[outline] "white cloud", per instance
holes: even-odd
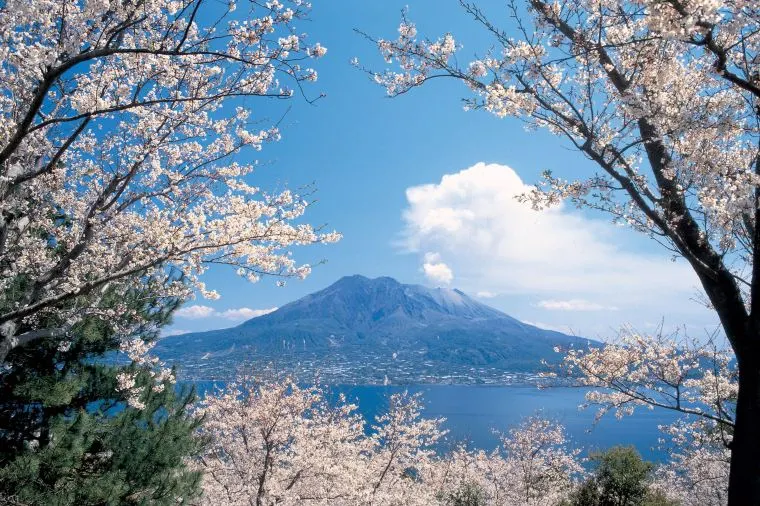
[[[487,291],[479,291],[476,293],[476,297],[481,298],[488,299],[497,297],[500,294]]]
[[[266,309],[254,309],[243,307],[242,308],[230,309],[217,313],[218,316],[231,320],[245,320],[265,315],[277,310],[279,308],[275,307]]]
[[[607,306],[582,299],[556,300],[550,299],[548,300],[542,300],[538,302],[537,306],[549,310],[572,311],[601,311],[605,310],[610,311],[616,311],[620,309],[614,306]]]
[[[576,335],[573,329],[566,325],[555,325],[542,322],[538,321],[535,322],[531,321],[522,321],[522,323],[543,329],[552,331],[559,332],[569,335]]]
[[[245,320],[261,316],[272,312],[278,309],[277,307],[262,309],[253,309],[245,307],[228,309],[223,311],[218,311],[208,306],[198,305],[194,305],[181,308],[176,311],[175,315],[180,318],[189,319],[201,319],[215,317],[224,318],[230,320]]]
[[[191,319],[201,319],[210,317],[215,315],[215,310],[209,306],[199,305],[193,305],[191,306],[183,307],[179,309],[175,312],[175,316],[180,318]]]
[[[180,335],[190,332],[189,330],[179,329],[166,329],[161,332],[161,336],[164,337]]]
[[[446,284],[450,284],[453,279],[453,272],[447,264],[442,262],[439,254],[437,253],[429,252],[425,254],[423,266],[422,266],[425,276],[431,281]]]
[[[626,228],[614,226],[601,214],[597,219],[563,204],[538,213],[514,197],[533,188],[524,183],[514,170],[504,165],[480,163],[456,173],[444,175],[438,183],[409,187],[406,192],[408,204],[403,213],[404,225],[401,244],[404,250],[418,254],[426,276],[456,271],[458,288],[485,298],[497,293],[505,311],[513,313],[519,303],[526,318],[543,319],[537,312],[547,312],[529,303],[526,297],[547,301],[592,300],[604,308],[616,307],[622,310],[605,316],[601,311],[593,315],[608,319],[596,322],[602,329],[617,325],[619,320],[643,317],[657,319],[667,313],[672,318],[685,318],[689,312],[704,311],[692,300],[698,291],[699,281],[685,262],[672,262],[667,252]],[[577,327],[579,319],[569,318],[571,308],[576,310],[584,304],[568,304],[567,312],[559,313],[557,324],[571,323]],[[431,262],[426,252],[438,252],[438,262]],[[432,267],[445,258],[445,269]],[[636,313],[647,309],[646,316]]]

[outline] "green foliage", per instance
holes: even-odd
[[[12,351],[4,368],[0,370],[0,504],[58,505],[177,504],[199,494],[200,475],[186,468],[186,459],[200,451],[201,442],[195,434],[200,420],[187,412],[195,397],[194,389],[179,389],[167,381],[159,383],[146,368],[124,363],[117,356],[120,338],[112,321],[94,316],[84,319],[66,338],[71,345],[60,347],[60,339],[41,339]],[[136,321],[144,322],[135,335],[149,341],[155,339],[159,328],[167,322],[178,301],[155,298],[149,279],[143,289],[119,300],[106,294],[99,303],[104,307],[126,304]],[[136,384],[145,387],[145,409],[139,410],[127,406],[125,396],[117,391],[117,375],[126,371],[136,373]],[[59,325],[52,316],[40,325]]]
[[[598,506],[601,504],[600,500],[601,493],[597,484],[593,478],[591,478],[580,484],[567,500],[562,502],[560,506]]]
[[[643,460],[636,450],[632,447],[614,447],[606,452],[592,455],[592,459],[596,464],[595,480],[602,492],[602,497],[606,503],[623,506],[640,504],[646,495],[648,488],[648,479],[653,468],[652,464]]]
[[[679,503],[676,501],[667,499],[663,493],[659,491],[652,491],[650,490],[647,494],[642,503],[641,502],[642,506],[679,506]]]
[[[486,504],[486,499],[484,493],[478,485],[470,483],[462,483],[457,489],[444,495],[442,503],[448,506],[482,506]]]
[[[576,489],[569,499],[564,506],[677,506],[672,502],[666,499],[661,493],[650,490],[651,475],[653,468],[652,463],[643,460],[635,448],[619,446],[610,449],[605,452],[592,454],[591,459],[594,465],[593,475]]]
[[[56,505],[104,504],[177,504],[177,499],[195,495],[200,476],[185,469],[184,458],[199,451],[199,441],[191,436],[199,421],[186,415],[187,406],[195,399],[191,389],[178,395],[168,383],[163,392],[150,394],[145,410],[123,409],[113,415],[99,411],[80,410],[72,418],[57,417],[50,421],[50,442],[45,447],[18,452],[0,471],[0,496],[12,497],[23,504]]]

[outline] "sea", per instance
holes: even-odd
[[[357,404],[365,419],[370,421],[387,410],[389,398],[392,394],[406,390],[412,393],[421,393],[424,405],[423,416],[431,418],[446,418],[442,426],[449,432],[440,447],[441,452],[465,442],[470,448],[493,450],[499,443],[499,434],[517,426],[527,417],[538,415],[557,421],[565,427],[569,440],[569,446],[581,449],[582,455],[619,445],[634,446],[645,459],[656,462],[665,460],[667,456],[666,436],[659,427],[674,422],[680,415],[672,411],[639,407],[632,414],[618,419],[610,412],[597,421],[597,407],[579,408],[585,401],[586,389],[571,387],[539,388],[533,384],[501,385],[411,385],[407,386],[357,385],[336,385],[327,387],[333,400],[342,392],[349,402]],[[201,380],[195,383],[200,395],[224,385]]]

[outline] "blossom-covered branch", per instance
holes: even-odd
[[[755,1],[672,0],[580,1],[508,0],[506,29],[495,24],[482,5],[460,0],[461,5],[492,38],[494,46],[462,65],[457,41],[451,32],[437,39],[423,39],[405,13],[395,39],[370,38],[390,67],[383,71],[365,70],[394,97],[438,77],[460,80],[471,91],[466,101],[468,108],[483,109],[499,117],[518,117],[529,128],[544,128],[568,142],[597,166],[598,172],[590,177],[561,179],[549,170],[536,188],[521,197],[538,210],[563,200],[611,214],[614,220],[648,235],[688,262],[700,281],[709,306],[714,309],[734,353],[739,371],[731,463],[731,505],[760,503],[760,472],[754,463],[760,460],[760,438],[755,429],[760,423],[760,259],[760,183],[760,19]]]
[[[340,236],[299,222],[310,203],[307,197],[287,191],[269,194],[251,183],[255,162],[244,162],[243,155],[281,138],[276,125],[260,126],[250,115],[250,99],[262,97],[286,99],[318,76],[307,62],[325,55],[326,49],[296,29],[310,8],[306,2],[229,2],[225,7],[198,0],[152,0],[138,3],[41,0],[5,2],[0,9],[0,57],[3,61],[0,106],[0,298],[0,361],[38,332],[42,321],[51,314],[64,323],[61,334],[95,308],[99,292],[128,289],[171,269],[182,273],[182,282],[164,284],[167,296],[186,297],[193,288],[214,298],[199,277],[212,263],[233,266],[239,274],[255,282],[263,274],[306,277],[310,265],[300,265],[290,256],[290,246],[336,241]],[[117,320],[119,307],[105,316]],[[232,14],[239,7],[247,12]]]
[[[728,75],[739,75],[750,84],[759,39],[754,15],[740,4],[655,2],[583,2],[565,5],[537,1],[527,2],[533,19],[523,15],[523,7],[514,0],[507,5],[513,27],[509,33],[493,24],[478,5],[462,2],[463,7],[493,35],[498,47],[462,66],[456,57],[459,47],[451,33],[435,40],[419,38],[415,25],[404,16],[397,39],[373,39],[385,60],[399,68],[369,74],[392,95],[398,95],[440,76],[459,79],[474,92],[466,101],[469,108],[484,109],[500,117],[517,116],[530,128],[543,127],[566,139],[598,165],[600,173],[586,180],[566,181],[547,171],[544,183],[523,197],[538,209],[570,197],[577,204],[609,212],[617,220],[656,237],[686,258],[701,277],[723,279],[720,296],[736,306],[725,310],[742,313],[745,300],[741,292],[749,282],[754,223],[758,126],[753,93]],[[726,255],[741,261],[729,264],[720,260]],[[707,37],[721,41],[720,46],[706,44]],[[730,65],[734,72],[714,68]],[[729,56],[716,59],[715,51]]]
[[[561,365],[547,374],[589,389],[585,395],[587,403],[581,407],[598,406],[597,419],[612,411],[618,418],[632,414],[636,408],[672,410],[686,415],[672,424],[660,427],[670,450],[670,460],[658,470],[664,493],[686,505],[699,504],[724,505],[727,497],[726,490],[738,390],[738,370],[731,353],[711,340],[707,343],[661,335],[647,336],[626,330],[617,341],[598,348],[560,350],[564,355]]]
[[[559,374],[574,381],[580,386],[604,389],[589,391],[585,396],[589,403],[600,407],[599,418],[612,409],[618,417],[631,414],[637,406],[665,408],[714,422],[725,431],[731,431],[734,425],[735,405],[738,390],[736,365],[731,353],[712,342],[704,344],[695,340],[677,339],[661,335],[645,336],[625,330],[618,341],[597,348],[561,350],[564,354]]]

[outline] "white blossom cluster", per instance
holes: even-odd
[[[121,392],[126,396],[127,404],[136,409],[144,409],[146,405],[143,401],[144,394],[146,393],[145,388],[138,386],[136,380],[137,370],[145,371],[151,377],[153,391],[162,392],[166,384],[175,385],[176,379],[173,370],[160,361],[157,357],[149,354],[155,342],[147,342],[139,338],[123,339],[119,350],[131,361],[132,368],[123,370],[117,374],[117,391]]]
[[[690,423],[677,423],[664,428],[671,437],[674,448],[669,457],[668,462],[657,470],[655,485],[665,496],[677,501],[684,506],[723,506],[727,503],[728,495],[726,486],[729,481],[730,451],[723,439],[724,435],[713,424],[698,421]]]
[[[337,241],[340,234],[321,231],[301,221],[310,199],[286,190],[271,195],[253,184],[254,162],[245,162],[245,153],[281,138],[277,127],[258,126],[262,120],[250,117],[249,100],[258,97],[287,98],[317,76],[315,70],[303,67],[303,60],[324,56],[326,48],[310,43],[294,24],[305,16],[310,6],[301,0],[240,3],[250,11],[232,15],[236,1],[221,7],[194,0],[150,0],[138,2],[86,0],[9,0],[0,6],[0,192],[0,328],[0,363],[10,350],[44,334],[65,340],[66,332],[87,314],[103,318],[117,326],[125,308],[98,309],[101,293],[126,293],[134,285],[153,278],[165,297],[187,297],[194,288],[211,298],[218,295],[199,278],[210,264],[231,266],[252,282],[266,274],[305,277],[311,266],[297,263],[290,253],[293,246]],[[52,315],[64,324],[58,329],[39,329],[39,321]],[[182,283],[169,281],[176,271],[182,274]],[[130,336],[130,327],[118,331]]]
[[[260,505],[445,505],[463,487],[476,488],[488,505],[555,505],[565,498],[584,474],[577,451],[570,449],[562,426],[534,417],[501,437],[502,445],[491,452],[469,451],[461,446],[445,456],[440,456],[433,450],[446,434],[441,428],[442,419],[426,419],[421,416],[422,401],[419,396],[403,393],[391,395],[387,412],[378,416],[368,431],[367,423],[357,412],[357,407],[341,397],[337,403],[328,403],[325,392],[317,387],[303,388],[291,380],[262,382],[249,378],[205,398],[202,408],[205,422],[202,433],[211,440],[206,452],[195,464],[204,474],[202,504]]]

